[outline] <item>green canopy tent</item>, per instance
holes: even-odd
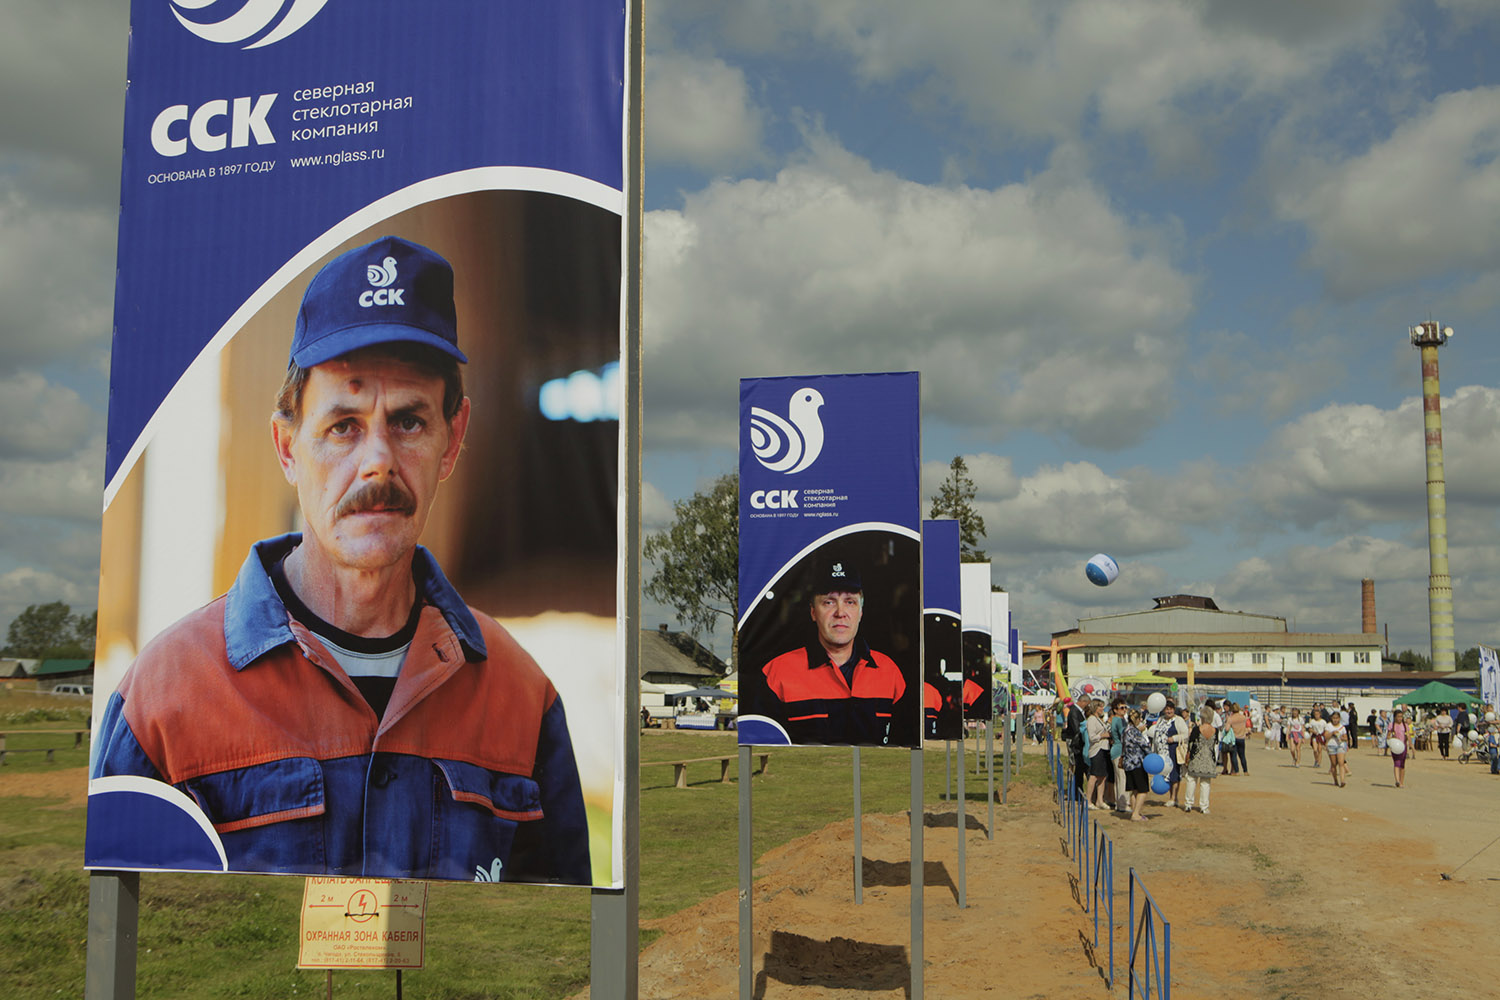
[[[1438,681],[1433,681],[1395,700],[1394,704],[1415,706],[1422,705],[1461,704],[1477,706],[1483,703],[1474,696],[1451,686]]]
[[[1178,685],[1177,681],[1170,677],[1154,673],[1148,669],[1133,674],[1114,678],[1115,684],[1146,685],[1165,685],[1175,690]]]

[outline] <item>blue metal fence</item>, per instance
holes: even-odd
[[[1129,997],[1135,998],[1139,987],[1141,997],[1170,1000],[1171,933],[1170,925],[1132,867],[1129,871],[1130,893]],[[1136,911],[1136,897],[1139,884],[1142,903],[1138,917]]]
[[[1096,818],[1091,823],[1087,804],[1083,799],[1065,751],[1048,734],[1048,761],[1054,780],[1054,796],[1058,806],[1058,822],[1063,826],[1065,850],[1074,864],[1081,906],[1094,917],[1093,944],[1097,963],[1102,934],[1107,940],[1109,989],[1115,985],[1114,842]],[[1170,999],[1171,927],[1134,868],[1129,869],[1128,972],[1131,997]],[[1137,887],[1141,904],[1137,911]]]
[[[1094,946],[1096,963],[1100,941],[1100,920],[1101,910],[1106,910],[1105,921],[1105,932],[1108,939],[1108,986],[1112,990],[1114,983],[1115,949],[1114,888],[1113,875],[1114,869],[1112,839],[1094,821],[1096,842],[1091,897],[1094,920]]]

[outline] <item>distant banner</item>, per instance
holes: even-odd
[[[1479,645],[1480,658],[1479,683],[1482,701],[1493,709],[1500,706],[1500,659],[1494,649],[1484,645]]]
[[[989,721],[993,715],[993,656],[991,646],[991,563],[965,563],[961,565],[961,584],[964,673],[963,695],[965,719]]]
[[[920,463],[919,376],[914,373],[742,379],[740,393],[740,692],[739,743],[753,745],[789,744],[919,746],[921,709]]]
[[[624,192],[628,5],[617,0],[551,0],[547,3],[367,3],[356,0],[137,0],[132,4],[110,394],[87,866],[622,886],[624,648],[615,604],[626,560],[620,531],[621,399]]]
[[[923,649],[923,740],[954,740],[963,737],[963,651],[960,589],[960,526],[956,519],[931,519],[922,521],[923,599],[924,642]]]

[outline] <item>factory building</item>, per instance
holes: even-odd
[[[1345,703],[1352,698],[1363,705],[1372,700],[1382,704],[1435,678],[1471,689],[1467,676],[1402,670],[1400,664],[1383,658],[1383,638],[1376,629],[1372,581],[1363,581],[1361,632],[1295,632],[1282,616],[1221,610],[1212,598],[1181,594],[1156,598],[1154,608],[1079,619],[1077,627],[1052,634],[1059,646],[1074,646],[1063,654],[1066,675],[1107,681],[1149,672],[1187,684],[1190,666],[1200,696],[1247,691],[1264,703],[1308,706],[1318,701]],[[1038,671],[1046,669],[1042,654],[1027,654],[1026,668]]]

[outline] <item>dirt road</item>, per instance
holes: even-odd
[[[1093,922],[1075,900],[1048,791],[1014,789],[1009,807],[998,808],[994,840],[975,821],[988,819],[981,804],[971,809],[967,834],[967,909],[957,909],[956,815],[930,805],[925,842],[925,996],[940,998],[994,996],[1034,998],[1124,995],[1126,872],[1134,866],[1173,926],[1172,991],[1178,997],[1361,998],[1397,995],[1433,996],[1432,983],[1482,983],[1494,965],[1485,946],[1500,899],[1500,779],[1476,764],[1462,765],[1425,753],[1410,765],[1407,788],[1395,789],[1389,762],[1367,747],[1351,752],[1352,782],[1342,790],[1307,764],[1295,770],[1282,750],[1262,750],[1256,738],[1249,751],[1250,775],[1215,779],[1212,813],[1206,817],[1148,804],[1150,822],[1133,824],[1108,815],[1101,821],[1116,845],[1116,992],[1111,994],[1093,963]],[[905,997],[909,973],[909,847],[907,818],[900,816],[865,817],[865,902],[852,903],[852,822],[845,821],[772,851],[759,860],[755,890],[757,995],[772,999]],[[641,995],[662,1000],[737,996],[737,901],[728,892],[653,924],[665,933],[642,954]]]

